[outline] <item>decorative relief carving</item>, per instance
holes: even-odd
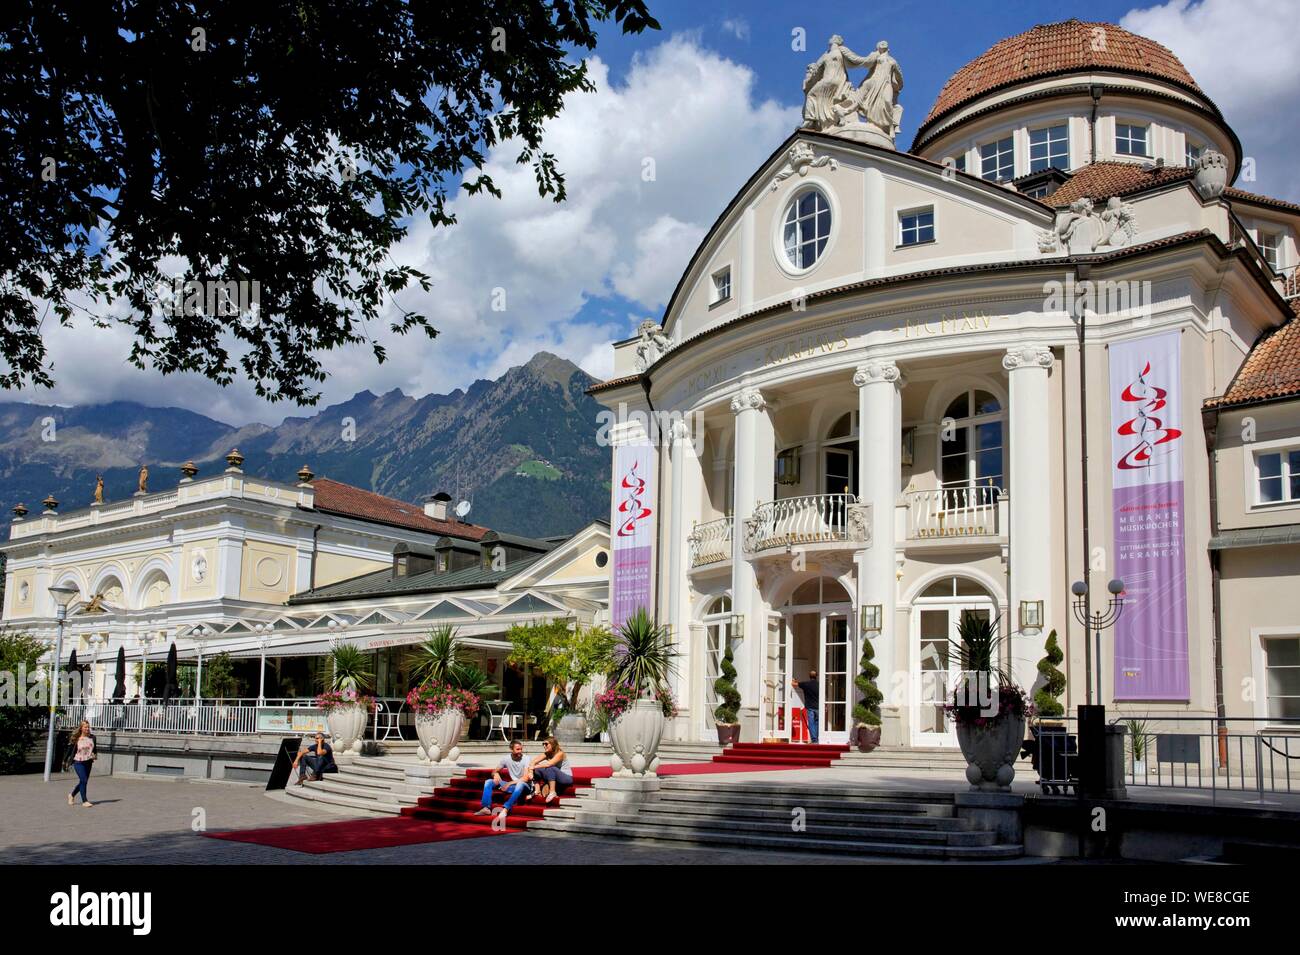
[[[1127,245],[1136,234],[1136,219],[1134,207],[1114,195],[1103,204],[1094,202],[1091,198],[1083,197],[1071,203],[1068,211],[1058,213],[1055,229],[1059,249],[1073,254],[1090,253],[1103,248],[1118,248]],[[1040,249],[1043,249],[1043,239],[1040,233]]]
[[[871,520],[872,504],[856,503],[847,506],[846,518],[849,540],[861,543],[866,547],[870,547],[872,542],[872,525]]]
[[[817,156],[809,143],[799,140],[787,153],[787,163],[775,176],[770,186],[770,190],[776,190],[781,182],[796,175],[802,177],[806,176],[810,168],[826,166],[833,170],[838,168],[838,161],[828,156]]]

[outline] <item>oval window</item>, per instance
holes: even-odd
[[[797,195],[788,206],[783,220],[782,245],[789,264],[795,269],[804,270],[810,268],[818,261],[829,239],[831,224],[831,208],[826,196],[818,189],[814,188]]]

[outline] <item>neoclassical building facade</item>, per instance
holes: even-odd
[[[1206,403],[1225,394],[1254,345],[1290,319],[1300,207],[1234,188],[1245,162],[1239,138],[1171,51],[1111,25],[1067,21],[1005,40],[952,76],[906,152],[885,118],[907,62],[856,57],[837,38],[809,72],[807,118],[727,204],[688,264],[661,318],[615,346],[615,375],[592,390],[613,411],[612,612],[644,601],[679,644],[677,737],[714,738],[713,684],[724,649],[733,649],[742,701],[742,740],[790,737],[795,698],[789,683],[818,673],[822,741],[848,741],[862,641],[870,639],[881,674],[883,743],[910,747],[956,745],[943,704],[959,663],[951,642],[965,613],[997,621],[1005,670],[1031,689],[1051,631],[1065,652],[1066,706],[1095,700],[1122,714],[1258,715],[1222,673],[1260,673],[1266,646],[1218,622],[1212,563],[1214,446],[1201,427]],[[1071,584],[1086,581],[1088,609],[1106,610],[1113,578],[1125,583],[1120,620],[1096,641],[1076,622]],[[821,85],[862,61],[868,78]],[[1278,612],[1300,624],[1300,606]],[[1242,467],[1218,481],[1248,479]]]

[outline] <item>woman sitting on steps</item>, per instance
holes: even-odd
[[[532,764],[533,777],[541,781],[539,791],[545,794],[544,802],[549,803],[557,799],[557,786],[571,786],[573,782],[572,769],[567,755],[560,746],[555,736],[548,736],[543,743],[543,754],[535,758]]]

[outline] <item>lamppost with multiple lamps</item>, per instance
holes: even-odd
[[[49,715],[48,719],[47,740],[43,778],[47,783],[50,779],[53,760],[56,713],[59,701],[59,679],[58,670],[61,662],[64,630],[68,604],[80,594],[75,587],[50,587],[48,591],[55,603],[57,627],[54,650],[50,673]]]
[[[1102,690],[1101,639],[1102,631],[1114,625],[1122,613],[1124,602],[1124,585],[1122,580],[1112,579],[1107,588],[1111,596],[1107,609],[1090,611],[1088,596],[1088,585],[1083,581],[1076,581],[1070,588],[1074,596],[1073,611],[1076,619],[1085,629],[1085,642],[1092,636],[1095,641],[1095,653],[1086,655],[1087,671],[1087,703],[1092,704],[1092,656],[1096,661],[1096,698],[1099,704],[1103,698]]]

